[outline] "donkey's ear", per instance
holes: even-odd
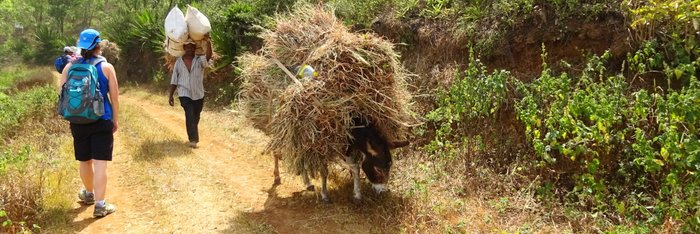
[[[378,157],[379,156],[379,152],[375,149],[369,141],[367,141],[366,144],[366,149],[370,156],[374,157]]]
[[[393,149],[407,146],[411,143],[407,140],[403,140],[405,141],[400,141],[388,142],[388,144],[389,148]]]

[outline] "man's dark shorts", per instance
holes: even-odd
[[[113,132],[112,134],[113,124],[111,120],[103,120],[101,119],[96,122],[88,124],[69,124],[74,141],[75,157],[77,161],[87,161],[92,159],[110,161],[112,160],[113,144]]]

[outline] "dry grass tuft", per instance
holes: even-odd
[[[240,59],[243,69],[243,84],[241,94],[247,117],[260,129],[273,137],[268,149],[286,154],[285,158],[294,173],[308,172],[313,175],[326,170],[325,165],[345,153],[348,143],[349,132],[354,117],[360,117],[380,127],[379,132],[389,141],[406,139],[409,126],[417,121],[411,116],[408,103],[410,96],[406,88],[406,79],[409,75],[401,65],[393,44],[373,34],[352,34],[335,16],[333,12],[321,7],[304,6],[299,8],[289,15],[276,18],[276,27],[263,33],[264,45],[260,53],[256,55],[247,54]],[[283,72],[282,68],[275,65],[276,59],[288,67],[307,64],[315,68],[320,76],[301,80],[300,84],[294,83]]]
[[[63,178],[74,169],[68,165],[66,159],[62,158],[61,145],[66,141],[69,133],[67,124],[54,118],[49,108],[44,116],[35,116],[17,129],[18,134],[11,139],[1,142],[0,163],[0,210],[6,211],[7,217],[13,222],[10,226],[0,227],[0,232],[4,231],[13,232],[34,230],[34,225],[40,226],[66,217],[69,210],[66,200],[63,195],[70,183]],[[48,211],[55,212],[49,215]]]
[[[102,40],[100,43],[100,47],[102,52],[102,56],[106,58],[108,62],[113,63],[113,64],[118,62],[120,58],[119,55],[121,52],[121,50],[116,43],[108,41],[109,40]]]

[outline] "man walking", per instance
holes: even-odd
[[[180,103],[185,112],[187,133],[190,147],[195,149],[199,140],[198,125],[200,118],[200,114],[203,108],[204,89],[203,87],[204,69],[207,67],[212,56],[212,49],[209,35],[207,34],[204,39],[204,43],[207,47],[206,51],[206,55],[195,55],[196,46],[195,42],[190,39],[184,44],[185,55],[177,59],[173,70],[169,92],[169,104],[174,107],[174,101],[173,94],[177,89]]]

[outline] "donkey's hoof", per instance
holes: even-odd
[[[360,198],[353,197],[352,202],[354,205],[361,205],[362,203],[362,199]]]
[[[332,203],[333,202],[329,199],[331,198],[322,198],[322,200],[323,204],[324,204],[328,205]]]
[[[315,191],[315,186],[314,185],[310,185],[306,187],[306,190],[309,191]]]

